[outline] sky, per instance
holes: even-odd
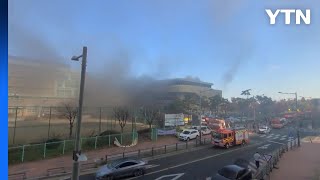
[[[103,72],[107,66],[112,66],[112,60],[119,60],[129,75],[138,77],[146,75],[158,79],[192,76],[197,77],[204,81],[214,83],[213,88],[223,90],[223,96],[228,98],[239,96],[244,89],[252,89],[252,95],[266,95],[276,99],[293,98],[289,95],[282,95],[276,92],[297,92],[299,96],[312,97],[320,97],[319,69],[320,65],[320,2],[311,0],[273,0],[265,1],[243,0],[234,1],[228,0],[205,0],[201,1],[193,0],[110,0],[106,1],[98,0],[87,1],[81,0],[57,0],[53,1],[33,0],[24,1],[18,0],[9,0],[9,55],[13,55],[48,59],[69,64],[76,69],[81,66],[69,60],[71,56],[81,54],[82,46],[88,46],[88,60],[87,71],[91,73]],[[280,8],[311,9],[311,25],[285,25],[283,16],[278,18],[275,25],[270,25],[265,9],[275,10]]]

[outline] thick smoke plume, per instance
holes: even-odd
[[[129,53],[124,51],[120,51],[114,56],[109,59],[104,60],[105,63],[103,72],[94,73],[88,73],[88,75],[85,87],[85,104],[89,106],[114,106],[118,105],[129,106],[142,106],[147,104],[151,104],[155,97],[155,92],[161,89],[158,85],[157,81],[152,77],[147,75],[138,77],[136,77],[131,74],[132,70],[132,63],[131,58]]]
[[[69,67],[63,60],[44,39],[41,39],[30,31],[28,29],[22,28],[17,25],[13,24],[9,24],[9,45],[14,45],[16,54],[9,54],[9,65],[8,69],[10,78],[13,78],[9,82],[9,89],[18,94],[23,95],[31,95],[44,96],[47,91],[52,91],[54,86],[54,79],[59,80],[64,78],[59,71],[59,69],[65,69]],[[24,77],[19,79],[19,75]],[[24,66],[28,64],[33,66]]]
[[[157,97],[158,93],[168,86],[158,82],[158,79],[149,75],[144,75],[137,77],[132,74],[132,58],[129,52],[123,48],[119,48],[119,51],[109,58],[102,59],[103,69],[98,72],[87,71],[86,75],[85,90],[85,96],[84,100],[85,106],[116,106],[120,105],[129,106],[138,106],[151,105]],[[67,79],[64,72],[58,70],[70,70],[70,67],[66,64],[64,59],[57,54],[44,39],[40,39],[31,32],[27,30],[11,24],[10,27],[9,41],[15,48],[16,55],[9,56],[9,74],[12,78],[9,85],[10,90],[20,95],[45,96],[55,91],[55,80],[59,81]],[[158,63],[161,69],[156,71],[155,74],[159,79],[159,75],[169,71],[160,63]],[[18,76],[23,74],[23,78],[13,78]],[[25,70],[21,64],[27,64]],[[95,60],[88,57],[88,62]],[[34,67],[29,65],[34,63]],[[80,71],[78,76],[80,79]]]
[[[233,51],[230,61],[231,63],[226,71],[223,76],[224,87],[226,88],[228,84],[230,84],[234,79],[238,72],[241,67],[244,67],[251,56],[252,54],[252,47],[253,43],[251,38],[249,36],[248,38],[240,40],[237,46],[231,45],[229,46],[231,51]]]

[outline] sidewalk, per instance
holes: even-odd
[[[67,170],[70,171],[72,167],[72,162],[73,162],[71,153],[68,155],[62,156],[55,158],[42,160],[31,162],[27,162],[15,165],[9,165],[9,174],[22,172],[26,172],[27,178],[35,177],[46,176],[47,172],[47,169],[59,167],[66,167]],[[161,137],[156,141],[139,142],[139,144],[133,147],[127,148],[126,147],[125,152],[135,151],[153,147],[158,147],[166,145],[174,144],[178,142],[177,138],[172,136],[167,136],[165,137]],[[94,162],[97,159],[103,158],[107,155],[119,154],[125,150],[122,148],[116,147],[110,147],[112,148],[107,148],[96,150],[86,152],[82,152],[87,156],[88,160],[86,163]]]
[[[270,179],[275,180],[281,180],[285,179],[296,180],[320,180],[320,141],[313,141],[313,143],[301,142],[301,147],[297,148],[298,149],[291,150],[285,153],[277,165],[278,169],[274,169],[270,175]]]

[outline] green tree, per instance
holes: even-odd
[[[241,95],[246,96],[247,96],[247,100],[251,94],[251,92],[250,94],[251,89],[248,89],[243,91],[242,90]]]
[[[229,100],[225,98],[222,98],[222,100],[220,106],[222,111],[225,116],[227,115],[227,112],[231,110],[231,104]]]
[[[210,110],[214,112],[215,112],[216,116],[219,112],[219,107],[222,102],[222,97],[221,97],[218,95],[215,96],[210,98],[209,97],[209,102]]]

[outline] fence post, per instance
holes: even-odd
[[[109,146],[110,148],[111,139],[111,135],[109,135]]]
[[[95,139],[95,150],[97,147],[97,142],[98,136],[96,136]]]
[[[107,164],[108,156],[109,155],[106,155],[105,157],[105,161]]]
[[[176,152],[178,149],[178,143],[176,143]]]
[[[50,139],[50,133],[51,123],[52,109],[50,106],[49,113],[49,118],[48,131],[48,139]]]
[[[123,159],[125,156],[125,152],[123,152]]]
[[[25,149],[25,145],[23,145],[22,148],[22,152],[21,161],[24,162]]]
[[[65,152],[65,148],[66,140],[64,140],[63,143],[63,150],[62,154],[66,153]]]
[[[154,154],[154,147],[152,147],[152,158]]]
[[[165,155],[166,153],[166,149],[167,145],[165,145]]]
[[[99,111],[99,134],[101,134],[101,125],[102,113],[102,109],[100,106]]]
[[[121,144],[123,144],[123,134],[121,132]]]
[[[18,107],[16,107],[15,114],[15,120],[14,127],[13,140],[13,144],[15,144],[15,139],[16,131],[17,117],[18,111]]]
[[[46,143],[44,143],[44,149],[43,158],[47,157],[46,156]]]

